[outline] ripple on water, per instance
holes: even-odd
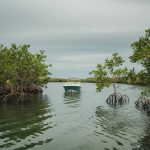
[[[149,128],[150,121],[149,117],[136,110],[134,104],[135,99],[136,101],[136,96],[138,96],[139,89],[131,86],[126,85],[121,87],[119,92],[121,93],[125,92],[130,98],[130,103],[127,105],[120,108],[114,108],[110,107],[105,103],[108,93],[112,92],[112,88],[106,88],[100,93],[96,93],[94,84],[83,84],[81,93],[65,94],[63,90],[62,85],[53,83],[47,90],[47,94],[51,96],[51,98],[47,96],[41,97],[36,98],[36,101],[29,105],[19,106],[9,106],[0,109],[0,149],[9,150],[31,149],[36,150],[58,149],[65,150],[115,150],[130,150],[134,149],[145,150],[149,150],[150,144],[150,126]]]
[[[0,130],[0,149],[25,149],[32,148],[38,145],[42,145],[43,143],[47,143],[52,142],[53,138],[49,136],[43,138],[43,136],[46,132],[49,133],[54,126],[54,124],[51,119],[52,119],[53,115],[53,110],[49,102],[47,101],[40,101],[40,104],[38,103],[34,105],[32,104],[19,107],[14,105],[12,106],[8,106],[5,110],[1,111],[2,117],[1,115]]]
[[[102,143],[107,143],[106,146],[108,149],[131,149],[131,147],[135,148],[139,148],[139,145],[137,139],[140,139],[143,135],[143,130],[145,127],[145,123],[140,120],[144,118],[138,114],[135,118],[135,115],[136,114],[128,115],[128,113],[123,110],[125,109],[108,109],[101,106],[98,106],[95,112],[95,117],[93,120],[93,121],[95,125],[95,129],[93,133],[93,134],[99,138],[100,138]],[[130,113],[135,113],[134,111],[130,111]],[[110,147],[113,145],[115,147]],[[134,115],[134,117],[132,116],[133,115]],[[141,133],[142,135],[139,134]]]

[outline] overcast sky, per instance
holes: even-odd
[[[97,63],[102,63],[106,57],[109,57],[113,53],[117,51],[126,59],[132,52],[130,44],[144,34],[144,30],[150,27],[150,0],[0,0],[0,43],[8,46],[12,43],[22,44],[26,43],[31,45],[31,50],[45,49],[48,56],[46,61],[54,66],[51,70],[53,73],[53,77],[87,77],[89,72],[94,69]],[[129,65],[129,59],[126,64]]]

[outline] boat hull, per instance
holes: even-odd
[[[82,86],[64,86],[65,91],[80,91],[81,87]]]

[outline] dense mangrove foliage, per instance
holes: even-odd
[[[132,50],[133,48],[133,53],[129,58],[132,63],[140,63],[143,69],[140,71],[136,73],[134,68],[129,70],[127,67],[121,67],[124,62],[125,62],[121,56],[120,57],[118,53],[114,53],[110,59],[106,58],[104,64],[98,64],[96,69],[89,73],[93,74],[96,80],[97,91],[101,91],[104,87],[107,87],[113,82],[130,83],[141,84],[145,85],[145,90],[141,92],[141,96],[139,98],[136,102],[136,107],[142,110],[144,109],[145,110],[150,111],[150,61],[150,29],[147,29],[145,35],[139,38],[139,40],[134,42],[131,45]],[[128,96],[126,95],[121,95],[116,92],[116,87],[114,83],[114,93],[110,95],[108,99],[107,98],[107,102],[111,103],[117,102],[122,103],[122,99],[124,103],[125,102],[129,100]]]
[[[50,65],[46,65],[45,63],[45,59],[46,57],[43,50],[40,50],[39,53],[33,54],[29,51],[29,49],[30,45],[21,45],[17,46],[16,44],[12,44],[10,48],[0,45],[0,101],[3,102],[10,102],[16,100],[18,101],[16,102],[25,102],[28,98],[29,95],[34,94],[38,94],[42,93],[42,87],[46,85],[48,83],[49,79],[49,75],[52,74],[48,71],[48,67],[52,66]]]
[[[93,74],[96,80],[97,88],[98,91],[101,91],[105,86],[109,86],[111,82],[129,83],[136,84],[140,84],[150,86],[150,29],[147,29],[144,36],[140,37],[138,41],[136,41],[131,44],[131,48],[133,49],[133,53],[129,58],[132,63],[140,63],[143,69],[141,71],[137,72],[136,73],[135,68],[129,69],[126,67],[121,67],[124,62],[125,62],[121,56],[120,57],[118,53],[114,53],[110,59],[106,58],[104,64],[98,64],[96,69],[89,73],[92,74]]]
[[[139,72],[138,76],[147,83],[150,84],[150,29],[147,29],[145,34],[145,36],[140,37],[139,40],[132,43],[131,46],[133,50],[133,53],[131,57],[130,55],[130,58],[131,62],[136,63],[134,62],[140,63],[143,67],[144,69]]]
[[[133,50],[133,53],[130,57],[131,62],[135,63],[139,63],[143,66],[143,70],[142,70],[138,73],[137,77],[144,82],[147,86],[143,92],[141,92],[141,96],[139,98],[136,102],[136,107],[140,110],[142,110],[150,112],[150,29],[148,29],[145,31],[145,35],[139,38],[139,40],[132,43],[131,46]]]

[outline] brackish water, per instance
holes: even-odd
[[[96,93],[95,88],[95,84],[90,84],[86,83],[82,84],[82,89],[80,93],[65,93],[63,87],[63,83],[50,83],[47,89],[45,89],[43,95],[33,99],[32,103],[25,105],[14,105],[0,106],[0,150],[23,150],[27,149],[36,150],[150,150],[150,116],[137,110],[134,103],[139,98],[142,87],[127,85],[120,85],[118,92],[126,94],[130,97],[130,103],[118,108],[110,107],[105,101],[106,99],[113,91],[112,87],[106,88],[100,93]]]

